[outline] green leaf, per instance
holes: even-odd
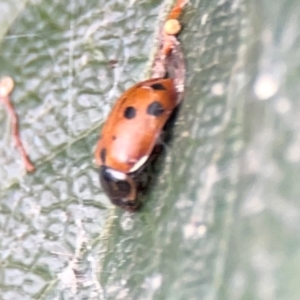
[[[182,19],[184,27],[180,36],[187,63],[186,93],[172,129],[172,138],[158,163],[159,170],[143,200],[145,204],[141,212],[132,215],[112,206],[100,187],[93,154],[100,128],[117,97],[129,86],[143,79],[149,70],[149,62],[155,51],[158,27],[172,1],[46,1],[0,1],[0,8],[11,7],[0,21],[0,75],[11,75],[17,83],[12,99],[19,116],[22,139],[37,170],[34,174],[25,174],[19,155],[10,136],[11,127],[4,108],[0,110],[0,182],[1,205],[0,210],[1,255],[0,290],[1,299],[285,299],[299,299],[299,218],[299,103],[299,11],[297,1],[258,1],[250,3],[244,1],[190,0]]]
[[[9,28],[16,18],[23,10],[27,2],[27,0],[1,0],[0,5],[1,16],[0,23],[0,40],[2,40],[6,33]]]

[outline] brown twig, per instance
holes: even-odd
[[[32,172],[36,170],[34,166],[31,162],[21,140],[19,131],[18,118],[9,96],[11,93],[14,87],[14,83],[11,77],[5,77],[0,80],[0,101],[4,104],[8,114],[10,116],[10,120],[12,128],[12,136],[17,147],[20,153],[25,167],[28,172]]]
[[[162,50],[163,55],[167,56],[172,50],[177,41],[176,35],[180,32],[181,28],[181,25],[178,19],[179,19],[182,13],[185,6],[189,1],[190,0],[177,0],[174,5],[172,9],[167,17],[167,19],[163,27],[163,46],[161,52]]]
[[[157,78],[166,76],[166,59],[170,55],[174,48],[178,48],[180,46],[180,42],[177,38],[177,36],[181,30],[181,24],[179,20],[180,17],[183,12],[185,6],[190,0],[176,0],[176,1],[168,15],[162,27],[160,34],[159,41],[160,43],[158,52],[154,60],[152,68],[152,78]]]
[[[183,10],[185,6],[189,1],[190,0],[177,0],[169,14],[167,18],[167,20],[174,19],[179,19],[180,15],[181,15]]]

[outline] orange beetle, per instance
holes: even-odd
[[[137,199],[137,186],[136,177],[143,169],[159,139],[162,130],[174,109],[179,104],[182,99],[183,92],[184,70],[183,56],[179,44],[177,44],[166,59],[165,72],[172,78],[159,78],[149,79],[135,85],[130,88],[118,99],[109,116],[104,126],[99,140],[96,147],[95,158],[97,165],[100,166],[100,179],[103,189],[114,204],[123,208],[129,211],[134,211],[138,208],[140,203]]]
[[[183,96],[185,71],[183,55],[180,44],[175,35],[179,32],[180,26],[175,22],[187,0],[178,0],[170,14],[167,22],[163,28],[161,33],[160,48],[154,61],[152,78],[136,84],[123,93],[114,106],[104,126],[95,151],[95,160],[100,169],[100,179],[102,186],[112,203],[128,211],[136,211],[141,203],[137,200],[138,184],[138,177],[144,168],[156,145],[160,142],[159,138],[163,128],[175,108],[182,100]]]

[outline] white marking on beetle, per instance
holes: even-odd
[[[140,167],[144,165],[147,160],[148,160],[149,156],[143,156],[142,158],[137,161],[129,171],[130,172],[134,172],[138,170],[139,168],[140,170]]]
[[[116,179],[120,180],[124,180],[128,177],[127,176],[125,173],[121,172],[111,169],[107,169],[107,173],[108,171],[112,176],[113,177]]]

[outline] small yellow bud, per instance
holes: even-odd
[[[168,19],[164,25],[164,32],[169,35],[175,35],[179,33],[181,29],[181,25],[179,21],[176,19]]]
[[[12,91],[14,87],[14,82],[12,78],[10,77],[3,77],[0,81],[0,97],[5,97],[9,95]]]

